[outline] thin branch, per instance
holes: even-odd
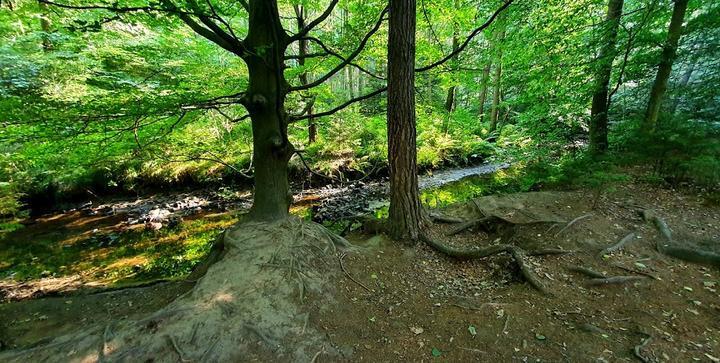
[[[363,100],[371,98],[384,92],[387,90],[387,85],[374,91],[364,95],[351,99],[340,105],[330,110],[323,112],[317,113],[310,115],[306,115],[294,117],[291,118],[291,122],[295,122],[310,118],[317,118],[331,115],[353,104]]]
[[[426,66],[421,67],[414,70],[417,72],[423,72],[429,70],[445,63],[464,50],[475,36],[491,25],[494,20],[498,17],[500,13],[510,6],[514,0],[507,0],[501,7],[496,10],[486,22],[479,27],[474,30],[470,33],[459,47],[451,52],[443,58],[437,61]]]
[[[301,39],[302,38],[318,25],[327,19],[331,14],[337,4],[340,0],[332,0],[330,4],[320,16],[309,23],[302,29],[296,34],[292,36],[288,39],[288,44]]]
[[[344,57],[340,54],[332,50],[319,39],[314,37],[306,37],[302,39],[305,39],[311,41],[317,44],[327,53],[324,54],[334,56],[344,62],[348,62],[345,64],[352,66],[356,68],[362,72],[374,78],[381,80],[385,80],[385,78],[375,74],[367,70],[361,66],[356,63],[349,61]],[[322,54],[324,53],[315,53],[318,54]]]
[[[288,91],[297,91],[306,90],[317,86],[323,83],[351,62],[361,53],[372,35],[373,35],[378,31],[385,19],[385,15],[388,11],[388,7],[385,7],[379,17],[372,29],[364,36],[359,45],[347,58],[326,74],[312,82],[305,85],[301,85],[296,87],[291,87]]]

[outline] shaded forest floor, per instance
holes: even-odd
[[[564,230],[562,224],[533,224],[488,231],[471,229],[450,238],[444,235],[454,226],[438,224],[431,231],[434,237],[457,246],[483,246],[510,239],[525,248],[559,248],[578,251],[567,255],[527,257],[551,292],[545,297],[523,282],[510,256],[498,255],[474,261],[459,261],[446,257],[423,245],[404,247],[382,236],[350,235],[352,243],[365,247],[342,258],[348,275],[336,278],[338,303],[325,315],[310,317],[310,323],[325,333],[340,352],[354,361],[430,361],[436,359],[452,361],[491,360],[518,361],[638,361],[638,355],[649,361],[717,361],[720,356],[720,272],[719,268],[683,262],[657,253],[655,246],[659,233],[636,212],[641,208],[653,209],[664,218],[677,236],[697,241],[714,241],[711,247],[720,248],[720,207],[706,205],[698,195],[628,181],[597,198],[593,191],[535,193],[528,201],[568,221],[591,213]],[[0,304],[0,340],[4,348],[25,346],[83,327],[106,323],[111,320],[137,318],[154,311],[192,287],[192,283],[173,281],[147,287],[84,295],[49,297]],[[586,286],[587,277],[569,269],[582,266],[610,276],[625,275],[640,276],[644,279],[617,285]],[[603,256],[598,253],[632,232],[638,236],[621,251]],[[327,303],[309,300],[309,305]],[[325,360],[321,351],[317,361]]]

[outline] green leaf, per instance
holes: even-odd
[[[442,353],[438,348],[432,348],[431,354],[435,357],[440,357]]]
[[[471,324],[468,328],[468,330],[472,336],[476,336],[477,334],[476,327],[472,325]]]

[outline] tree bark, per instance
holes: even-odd
[[[645,115],[642,126],[642,130],[646,133],[653,133],[656,127],[660,109],[664,95],[666,91],[668,81],[676,54],[678,43],[682,33],[682,25],[689,0],[675,0],[671,20],[669,26],[667,39],[662,52],[658,69],[655,80],[652,87]]]
[[[283,57],[287,42],[287,35],[284,31],[281,24],[276,1],[252,0],[249,4],[249,31],[244,43],[250,51],[244,58],[249,70],[249,85],[242,102],[249,112],[252,124],[254,158],[257,162],[255,168],[255,188],[253,204],[250,213],[250,217],[257,220],[275,220],[287,217],[292,197],[289,186],[288,175],[288,162],[294,151],[287,137],[288,117],[283,105],[289,86],[283,75]]]
[[[456,85],[452,85],[454,86],[449,87],[447,94],[445,105],[445,110],[449,113],[453,111],[456,105],[455,94],[456,96]],[[458,45],[459,47],[458,40],[457,31],[455,31],[453,35],[452,44],[452,50],[453,52],[457,51]],[[453,70],[456,70],[457,66],[457,54],[452,60]]]
[[[42,32],[43,30],[42,39],[42,46],[44,51],[48,52],[52,50],[53,46],[49,36],[50,32],[51,23],[48,17],[48,7],[46,3],[39,2],[39,6],[41,11],[40,22]]]
[[[483,70],[481,82],[481,91],[479,101],[479,110],[480,122],[484,122],[485,111],[484,107],[486,102],[488,86],[490,73],[492,62],[488,61]]]
[[[499,108],[501,88],[502,66],[502,42],[505,36],[505,24],[504,20],[501,20],[496,38],[496,63],[494,75],[494,85],[493,100],[491,108],[491,115],[489,128],[490,132],[495,131],[497,127],[497,123],[499,115]]]
[[[605,26],[600,29],[604,36],[601,43],[602,44],[596,66],[595,83],[595,89],[593,94],[591,110],[591,118],[589,126],[590,148],[593,153],[604,153],[608,147],[608,89],[611,76],[613,62],[616,56],[616,41],[624,0],[609,0]]]
[[[389,10],[388,67],[388,109],[387,113],[388,155],[390,182],[389,232],[395,238],[402,239],[419,240],[426,218],[425,213],[420,202],[417,176],[415,94],[414,87],[416,9],[415,0],[390,0]]]

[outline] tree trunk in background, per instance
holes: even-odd
[[[415,92],[414,87],[416,9],[415,0],[390,0],[389,12],[388,53],[388,109],[387,113],[388,155],[390,182],[389,232],[394,238],[416,240],[420,237],[426,217],[419,198],[417,171],[416,148]]]
[[[491,108],[490,123],[489,128],[490,132],[495,131],[497,127],[497,123],[499,115],[499,108],[501,87],[502,65],[502,43],[505,36],[505,23],[504,19],[501,19],[499,26],[498,32],[495,38],[496,56],[494,78],[494,85],[493,100]]]
[[[449,113],[453,111],[455,107],[456,102],[455,98],[457,86],[453,85],[448,90],[445,105],[445,110]],[[452,52],[456,51],[459,45],[458,40],[457,32],[454,32],[452,43]],[[457,67],[457,54],[452,59],[452,66],[454,72]]]
[[[651,133],[655,130],[663,97],[667,88],[668,79],[670,75],[678,44],[682,31],[682,25],[689,0],[675,0],[671,19],[669,27],[667,40],[663,48],[657,74],[651,90],[647,108],[641,129],[646,133]]]
[[[48,17],[48,5],[45,3],[39,2],[39,6],[41,11],[40,22],[42,32],[43,30],[42,39],[42,47],[45,52],[52,50],[53,46],[49,36],[51,24]]]
[[[306,57],[308,53],[308,43],[307,39],[303,38],[298,41],[298,63],[301,67],[305,66]],[[305,27],[305,8],[301,5],[294,5],[294,8],[296,16],[297,29],[299,31]],[[313,116],[308,119],[308,144],[313,144],[316,140],[317,131],[315,122]],[[305,98],[306,106],[305,112],[310,117],[313,113],[314,96],[309,96]],[[307,71],[303,70],[299,77],[300,83],[302,85],[308,85],[308,75]]]
[[[242,102],[249,112],[252,124],[253,142],[253,156],[256,161],[254,180],[255,187],[253,205],[250,212],[250,217],[257,220],[277,220],[287,217],[292,197],[289,187],[288,174],[288,162],[294,151],[287,137],[288,118],[284,108],[285,97],[289,86],[283,75],[283,62],[284,46],[287,36],[281,26],[276,1],[266,1],[254,0],[249,2],[249,30],[245,42],[248,49],[253,50],[263,49],[262,53],[255,51],[244,58],[248,67],[249,77],[249,85]]]
[[[484,68],[482,77],[481,82],[481,91],[479,101],[479,110],[480,122],[484,121],[485,112],[484,107],[486,100],[487,96],[487,92],[491,67],[491,61],[489,61]]]
[[[608,88],[611,76],[613,62],[616,56],[616,41],[624,0],[609,0],[605,26],[600,29],[604,36],[601,42],[601,47],[596,67],[595,82],[595,87],[592,100],[591,113],[591,118],[589,126],[590,150],[595,153],[604,153],[608,147]]]
[[[681,78],[679,84],[678,82],[677,89],[680,91],[684,90],[687,86],[690,80],[695,69],[695,62],[691,60],[689,65],[687,69]],[[676,113],[677,107],[679,106],[681,99],[680,94],[676,94],[672,104],[670,108],[669,113],[673,117]]]

